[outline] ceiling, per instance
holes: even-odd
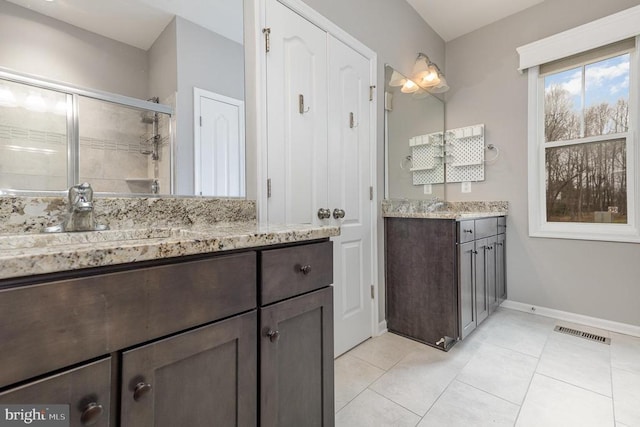
[[[543,2],[545,0],[406,0],[434,30],[447,42],[482,27],[519,12],[530,7]]]
[[[147,51],[175,14],[241,44],[243,43],[243,9],[241,1],[229,0],[66,0],[46,1],[42,0],[7,0],[13,3],[78,27]]]

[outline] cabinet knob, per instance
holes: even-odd
[[[311,271],[311,265],[304,265],[299,268],[299,271],[303,273],[305,275],[309,274]]]
[[[341,219],[345,217],[345,211],[341,209],[337,209],[336,207],[333,212],[333,217],[336,219]]]
[[[152,385],[148,383],[142,382],[138,382],[140,383],[137,383],[134,389],[133,397],[135,401],[139,401],[141,399],[152,390]]]
[[[473,230],[469,229],[463,229],[464,234],[465,233],[469,233],[472,234],[473,232]]]
[[[320,208],[317,213],[318,218],[321,219],[329,219],[331,215],[331,213],[330,209],[326,208]]]
[[[104,407],[96,402],[92,402],[87,404],[82,413],[80,418],[82,425],[87,426],[95,425],[104,412]]]
[[[266,335],[270,340],[271,342],[275,342],[279,340],[280,335],[279,331],[269,330],[266,334]]]
[[[496,243],[497,246],[503,246],[503,243]]]
[[[478,253],[478,251],[477,250],[473,250],[472,252],[471,250],[472,254],[477,255]]]

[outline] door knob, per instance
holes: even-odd
[[[326,219],[330,218],[331,214],[331,213],[330,209],[326,208],[320,208],[318,211],[317,215],[319,219]]]
[[[341,209],[337,209],[336,207],[333,212],[333,217],[336,219],[341,219],[345,217],[345,211]]]

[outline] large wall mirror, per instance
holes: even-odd
[[[436,140],[444,134],[444,104],[441,99],[423,90],[405,91],[403,85],[398,85],[398,81],[407,79],[387,64],[385,68],[385,145],[386,159],[385,182],[385,199],[424,199],[436,197],[445,199],[444,172],[444,158],[438,160],[441,141]],[[439,150],[428,164],[419,162],[415,155],[417,151],[422,150]],[[433,184],[420,184],[427,181]]]
[[[0,76],[0,190],[65,191],[71,180],[90,181],[96,191],[122,194],[143,193],[240,197],[245,196],[243,2],[223,0],[0,0],[0,71],[9,76],[14,74],[39,85]],[[68,94],[65,87],[80,88],[79,94]],[[76,148],[65,143],[75,135]],[[60,85],[60,90],[41,82]]]

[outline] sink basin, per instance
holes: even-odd
[[[55,233],[31,234],[10,235],[0,236],[0,251],[43,248],[54,246],[89,244],[95,244],[105,242],[123,242],[131,240],[143,240],[176,237],[183,234],[183,230],[170,228],[159,228],[157,229],[144,229],[112,230],[81,232]]]

